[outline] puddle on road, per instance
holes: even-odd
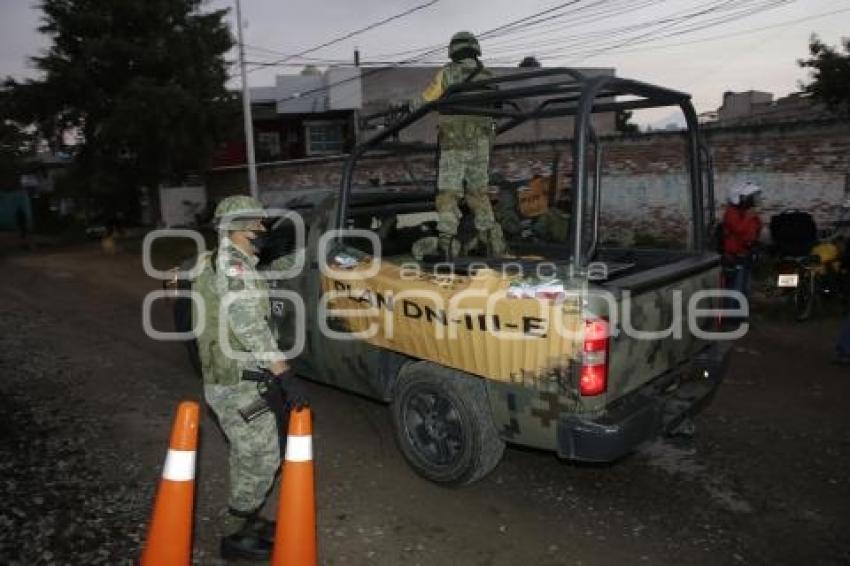
[[[680,476],[687,480],[699,483],[718,505],[736,513],[749,513],[753,511],[751,504],[744,499],[731,488],[723,484],[722,478],[712,477],[707,467],[695,460],[696,450],[680,448],[662,440],[657,440],[643,446],[638,452],[645,457],[648,464],[672,476]]]

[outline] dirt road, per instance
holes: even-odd
[[[713,405],[699,418],[697,437],[689,442],[656,441],[611,467],[567,464],[546,453],[510,447],[495,473],[472,487],[456,490],[439,488],[413,475],[394,446],[388,413],[382,405],[319,385],[308,385],[315,416],[320,553],[322,565],[428,565],[784,564],[850,564],[850,371],[829,364],[838,320],[819,320],[803,325],[756,319],[752,331],[736,348],[732,371]],[[181,344],[153,342],[141,330],[142,297],[159,284],[143,274],[138,255],[105,255],[98,246],[3,256],[0,291],[0,561],[4,564],[127,564],[137,555],[165,449],[172,411],[180,399],[199,399],[200,384],[194,379]],[[197,564],[218,564],[215,516],[226,500],[226,452],[222,437],[207,414],[203,422],[197,498],[195,559]],[[157,307],[153,323],[170,331],[168,313]]]

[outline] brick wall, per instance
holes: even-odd
[[[766,221],[772,213],[791,207],[812,211],[819,223],[829,221],[850,190],[850,123],[836,121],[733,128],[714,128],[703,131],[713,154],[718,210],[729,187],[739,180],[752,179],[764,188],[761,211]],[[641,233],[681,240],[686,236],[689,210],[685,136],[674,131],[631,136],[606,138],[603,144],[603,233],[627,240]],[[569,187],[571,183],[570,145],[568,141],[497,145],[490,166],[509,180],[529,179],[534,173],[549,177],[556,154],[559,187]],[[340,157],[260,166],[258,173],[260,185],[265,192],[339,186],[343,161]],[[421,178],[435,179],[435,157],[429,153],[407,157],[406,164],[380,159],[365,160],[356,170],[356,182],[362,184],[409,184],[407,170]],[[242,167],[211,171],[208,176],[209,197],[214,200],[244,189],[246,174]]]

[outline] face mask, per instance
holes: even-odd
[[[270,243],[270,234],[267,232],[253,232],[254,236],[251,240],[252,245],[256,251],[257,254],[261,254],[264,250],[268,248]]]

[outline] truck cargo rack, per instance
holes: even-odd
[[[703,193],[702,161],[709,158],[699,135],[697,116],[689,94],[639,81],[608,75],[589,76],[573,68],[551,68],[515,73],[451,86],[438,100],[424,104],[357,145],[349,155],[341,181],[339,206],[337,212],[337,226],[344,226],[350,200],[354,167],[359,159],[376,150],[384,152],[396,147],[405,151],[432,146],[393,141],[400,131],[431,113],[489,116],[495,120],[497,134],[502,134],[530,120],[574,116],[572,135],[565,133],[572,141],[572,185],[574,192],[571,214],[571,240],[568,254],[573,268],[579,272],[591,261],[596,250],[599,208],[595,208],[589,231],[585,224],[587,198],[598,203],[598,187],[588,187],[588,146],[592,142],[599,147],[591,122],[591,115],[598,113],[677,106],[682,110],[687,125],[688,163],[693,223],[693,250],[703,250],[705,242],[705,227],[701,211],[704,203],[711,211],[713,196],[710,185],[708,194]],[[524,111],[517,102],[531,99],[537,104]]]

